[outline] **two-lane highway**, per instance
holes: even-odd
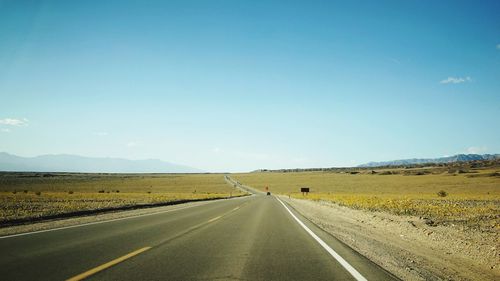
[[[390,280],[394,277],[310,223],[274,197],[261,194],[243,198],[216,201],[205,204],[152,215],[27,235],[0,238],[0,276],[2,280],[107,280],[354,280],[364,278],[371,280]],[[319,241],[323,242],[337,254],[360,275],[356,276],[330,253]],[[305,224],[300,225],[294,216]],[[307,229],[318,237],[313,237]]]

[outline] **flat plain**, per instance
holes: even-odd
[[[7,224],[14,221],[34,219],[77,212],[116,208],[149,204],[158,204],[179,201],[229,197],[243,195],[241,191],[232,187],[225,182],[223,175],[217,174],[84,174],[62,173],[16,173],[2,172],[0,176],[0,224]]]
[[[401,168],[385,169],[368,169],[333,171],[295,172],[258,172],[234,175],[233,178],[244,184],[264,191],[267,186],[271,192],[297,198],[315,200],[323,200],[356,209],[362,209],[372,211],[383,211],[398,215],[407,215],[420,216],[426,219],[429,224],[459,224],[488,231],[500,231],[500,175],[498,166],[470,169],[451,169],[444,167],[423,167],[408,169]],[[310,193],[305,195],[300,192],[300,187],[310,187]]]

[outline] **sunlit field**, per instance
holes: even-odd
[[[295,198],[303,198],[313,200],[324,200],[329,201],[352,208],[374,211],[384,211],[399,215],[411,215],[424,217],[430,219],[437,224],[459,223],[471,227],[480,227],[484,229],[499,229],[500,215],[500,179],[498,170],[489,168],[450,173],[441,169],[428,169],[423,173],[403,169],[389,170],[363,170],[358,173],[342,172],[290,172],[286,173],[266,172],[233,175],[233,177],[242,183],[263,190],[268,186],[271,192],[282,194]],[[300,191],[300,187],[310,187],[311,192],[304,196]]]
[[[64,174],[42,173],[0,173],[0,223],[4,223],[18,219],[36,218],[89,210],[110,209],[127,206],[132,206],[148,204],[156,204],[177,201],[217,198],[223,198],[242,195],[241,191],[232,187],[225,182],[223,176],[219,174],[179,174],[175,175],[157,174],[134,175],[102,174]]]

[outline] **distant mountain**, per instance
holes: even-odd
[[[0,152],[0,171],[19,171],[42,172],[71,172],[94,173],[195,173],[203,171],[191,167],[174,164],[155,159],[141,160],[131,160],[116,158],[95,158],[61,154],[59,155],[45,155],[34,157],[21,157],[9,154],[4,152]]]
[[[371,162],[357,166],[360,167],[369,167],[392,166],[401,166],[418,164],[435,163],[443,163],[462,162],[480,160],[491,160],[495,159],[500,158],[500,154],[486,154],[482,155],[476,154],[460,154],[452,156],[437,158],[413,159],[409,159],[397,160],[382,162]]]

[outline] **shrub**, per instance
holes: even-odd
[[[437,195],[440,197],[445,197],[449,194],[445,191],[443,190],[439,190],[441,191],[437,192]]]
[[[40,193],[42,192],[38,191],[34,193],[39,196],[42,194]]]
[[[11,192],[14,194],[16,194],[18,192],[14,190],[14,191]]]
[[[116,190],[116,193],[120,193],[120,190]]]
[[[104,193],[106,191],[102,190],[99,190],[98,193]]]
[[[24,190],[23,192],[27,194],[28,192],[28,190]]]
[[[71,191],[68,191],[69,194],[73,194],[75,192]]]

